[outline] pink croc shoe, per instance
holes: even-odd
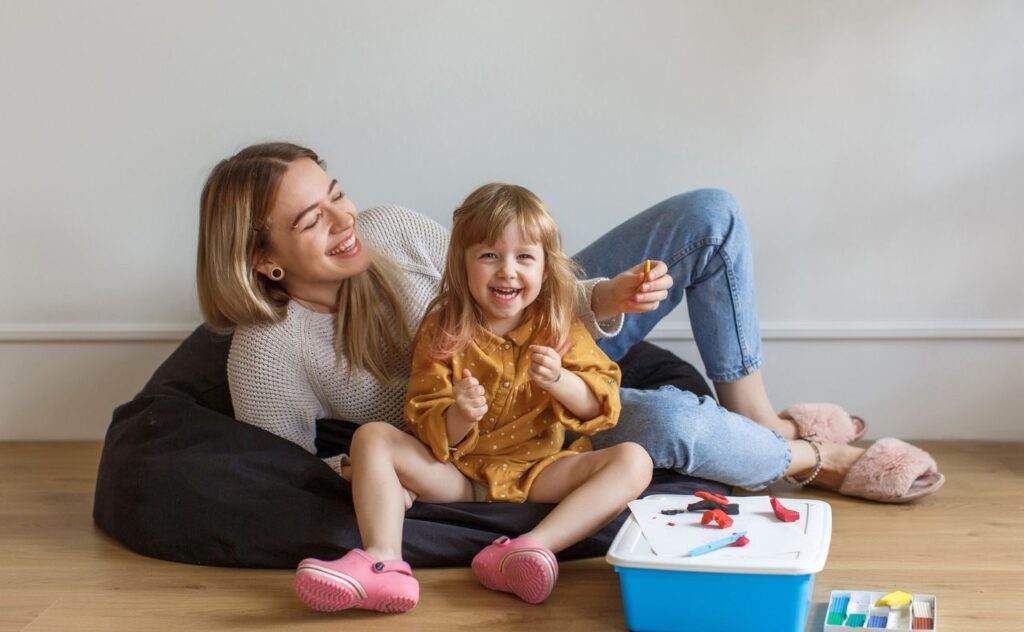
[[[513,539],[503,536],[478,553],[472,561],[472,568],[479,581],[486,587],[493,590],[513,593],[527,603],[536,604],[543,602],[550,594],[558,578],[558,564],[554,554],[548,549],[534,540],[524,537]]]
[[[807,403],[792,405],[778,414],[780,418],[792,420],[796,424],[799,437],[827,443],[848,443],[860,439],[866,433],[866,422],[861,418],[850,414],[838,405],[829,403]]]
[[[300,600],[312,609],[328,612],[351,608],[368,609],[386,613],[400,613],[411,609],[418,604],[419,585],[407,563],[396,560],[383,562],[375,560],[363,550],[354,549],[341,558],[333,561],[326,561],[310,558],[303,560],[298,566],[295,579],[295,589]]]

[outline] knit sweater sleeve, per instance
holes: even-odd
[[[304,362],[302,345],[291,318],[278,324],[237,328],[233,337],[227,364],[228,382],[236,419],[250,424],[294,442],[311,453],[315,453],[316,419],[327,416],[315,393]]]
[[[594,339],[599,339],[607,337],[613,337],[619,334],[623,326],[625,315],[620,313],[605,321],[598,321],[592,308],[593,292],[597,284],[608,279],[604,278],[594,278],[580,281],[577,286],[579,294],[577,317]]]

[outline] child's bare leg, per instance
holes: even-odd
[[[646,488],[651,479],[653,466],[650,457],[642,447],[634,443],[623,443],[605,449],[559,459],[543,470],[534,482],[528,499],[535,502],[558,503],[557,507],[531,531],[522,535],[533,539],[556,553],[592,534],[609,522]]]
[[[776,413],[769,399],[765,388],[761,371],[757,370],[749,375],[729,383],[713,383],[720,403],[724,408],[757,422],[777,432],[787,439],[794,439],[798,436],[797,425],[791,420],[780,418]]]
[[[473,500],[471,482],[451,464],[438,461],[424,444],[414,437],[386,423],[375,422],[362,425],[354,435],[351,448],[353,498],[363,547],[374,558],[380,560],[401,559],[402,530],[405,510],[405,489],[427,502],[446,503]]]
[[[405,510],[408,511],[417,498],[416,494],[403,487],[403,498]],[[350,464],[341,466],[340,471],[340,476],[345,480],[351,482],[352,478],[352,467]]]

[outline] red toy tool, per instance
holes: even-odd
[[[694,495],[699,498],[710,501],[716,503],[720,505],[724,505],[728,504],[728,499],[722,496],[704,491],[697,491]]]
[[[722,511],[718,509],[705,511],[701,519],[701,525],[708,525],[713,522],[716,522],[718,528],[723,529],[730,527],[733,523],[732,519]]]
[[[794,522],[800,519],[800,514],[798,511],[789,509],[782,505],[780,501],[774,497],[770,497],[770,503],[777,518],[784,522]]]

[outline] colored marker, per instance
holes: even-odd
[[[715,550],[726,547],[745,536],[746,531],[735,533],[725,538],[711,542],[707,544],[691,549],[688,553],[689,556],[693,557],[708,553]]]

